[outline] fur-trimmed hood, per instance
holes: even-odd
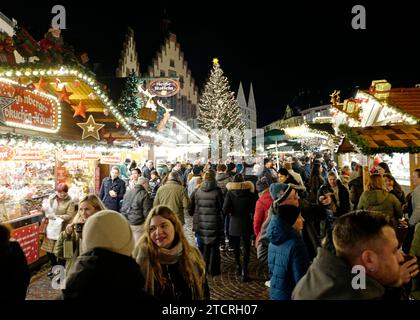
[[[230,182],[226,184],[226,187],[228,191],[230,190],[234,191],[235,190],[250,190],[250,192],[254,193],[254,184],[250,181],[245,181],[243,182]]]

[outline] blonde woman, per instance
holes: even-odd
[[[387,192],[381,174],[372,174],[369,179],[368,190],[363,192],[360,198],[357,208],[359,210],[379,211],[387,215],[397,221],[403,217],[402,207],[400,201],[396,198],[394,194]]]
[[[181,222],[175,213],[169,208],[165,206],[156,206],[150,212],[145,223],[145,232],[140,239],[134,250],[133,255],[145,279],[145,291],[162,301],[184,301],[209,299],[209,291],[206,278],[205,268],[205,264],[198,250],[189,243],[185,236]]]
[[[78,256],[80,252],[80,243],[82,236],[83,225],[89,217],[98,212],[106,209],[99,197],[94,194],[89,194],[81,199],[79,203],[79,208],[78,212],[71,223],[67,225],[64,231],[62,231],[55,245],[55,254],[58,259],[67,261],[66,262],[65,266],[68,273],[71,267]]]

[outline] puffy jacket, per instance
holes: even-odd
[[[108,208],[106,209],[114,210],[119,212],[121,208],[121,201],[125,195],[126,189],[126,185],[124,181],[118,177],[112,181],[111,177],[106,177],[103,181],[101,186],[100,193],[100,198],[104,204]],[[118,194],[115,198],[111,197],[109,193],[112,189],[114,191]]]
[[[269,191],[265,191],[260,197],[257,201],[256,204],[253,223],[254,229],[254,233],[256,237],[255,243],[256,247],[258,246],[258,242],[260,235],[263,223],[266,221],[268,214],[269,209],[273,201]]]
[[[415,228],[414,235],[410,251],[410,253],[416,256],[418,261],[420,260],[420,224],[417,224]],[[412,279],[412,285],[411,294],[416,300],[420,300],[420,277],[418,276]]]
[[[152,201],[148,193],[143,186],[139,185],[135,185],[133,189],[127,192],[124,198],[122,207],[121,212],[126,218],[130,224],[135,226],[143,224],[148,214],[152,207]]]
[[[292,292],[296,284],[305,274],[309,266],[309,257],[304,242],[293,228],[275,213],[270,222],[267,232],[270,243],[268,249],[268,260],[269,272],[271,276],[270,285],[270,298],[273,300],[290,300]]]
[[[366,191],[361,195],[359,203],[357,209],[361,210],[365,210],[378,211],[388,215],[388,216],[397,220],[402,218],[403,214],[400,201],[393,195],[383,190],[373,190],[371,191]]]
[[[223,195],[221,189],[218,188],[215,181],[204,181],[201,186],[194,194],[194,203],[195,209],[189,209],[196,211],[198,227],[197,230],[200,234],[204,244],[212,244],[221,240],[224,236],[223,229],[223,215],[222,211],[223,203]]]
[[[253,183],[249,181],[243,182],[231,182],[226,185],[228,191],[224,200],[223,210],[224,214],[230,214],[230,218],[229,235],[234,236],[245,236],[249,237],[252,233],[252,215],[255,210],[255,205],[256,201],[254,193],[254,187]]]

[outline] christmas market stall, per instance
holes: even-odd
[[[0,64],[0,222],[9,224],[14,228],[13,235],[22,246],[29,264],[35,263],[42,254],[39,249],[39,224],[43,217],[41,209],[43,200],[53,193],[57,184],[61,182],[67,183],[70,188],[69,193],[75,201],[87,192],[99,192],[100,182],[104,175],[109,164],[120,164],[140,138],[108,98],[105,88],[97,82],[94,75],[75,58],[67,64],[60,63],[68,61],[67,51],[60,52],[60,45],[39,41],[44,47],[33,41],[29,34],[19,29],[13,44],[20,54],[26,57],[35,56],[39,61],[14,65],[7,63]]]
[[[370,168],[373,164],[377,165],[381,161],[385,162],[389,165],[391,172],[399,183],[407,190],[412,186],[410,179],[412,171],[420,166],[419,154],[420,140],[420,124],[420,88],[394,88],[385,80],[373,81],[369,90],[359,90],[354,98],[346,99],[343,104],[338,102],[332,108],[334,127],[337,133],[342,136],[336,151],[341,154],[339,162],[349,164],[352,160]]]

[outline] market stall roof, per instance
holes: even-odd
[[[308,123],[308,126],[310,130],[319,131],[325,132],[331,135],[335,135],[335,131],[333,127],[332,123]]]
[[[420,153],[420,125],[404,125],[382,126],[377,126],[361,128],[351,128],[345,125],[340,125],[340,131],[345,134],[348,141],[343,139],[339,148],[342,146],[342,150],[348,150],[351,148],[346,144],[350,142],[356,146],[365,154],[388,153]]]
[[[377,99],[382,102],[386,102],[387,104],[400,110],[404,113],[406,113],[420,119],[420,87],[413,88],[394,88],[390,90],[388,95],[383,98]],[[364,93],[372,95],[370,94],[372,93],[368,90],[363,90]]]
[[[0,69],[0,76],[19,81],[20,85],[28,87],[32,84],[33,88],[56,97],[61,101],[61,106],[62,124],[68,124],[66,128],[60,131],[64,138],[71,139],[80,140],[81,134],[81,130],[76,123],[85,123],[91,114],[96,122],[105,125],[101,131],[101,138],[109,141],[114,139],[129,140],[140,140],[140,136],[116,108],[106,92],[106,88],[95,79],[93,75],[88,74],[77,68],[69,66],[61,66],[46,68],[35,64],[31,68],[18,66]],[[85,118],[80,113],[76,115],[76,109],[78,105],[82,105],[85,113]],[[93,140],[91,136],[89,140]]]

